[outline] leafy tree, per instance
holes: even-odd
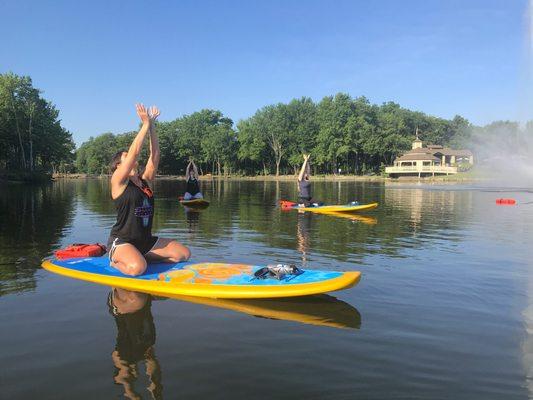
[[[260,164],[262,168],[262,174],[267,175],[269,171],[268,160],[273,157],[269,154],[270,150],[265,137],[257,130],[257,127],[253,120],[249,119],[247,120],[241,120],[237,126],[237,132],[238,158],[243,164],[250,160],[252,164]]]
[[[345,143],[345,139],[348,135],[348,121],[354,110],[353,103],[350,95],[340,93],[334,96],[325,97],[318,105],[317,117],[319,126],[319,129],[313,154],[320,165],[327,165],[335,171],[337,171],[339,157],[347,156],[350,151],[350,147]]]
[[[302,154],[306,153],[310,153],[315,146],[316,138],[318,132],[317,107],[310,98],[304,97],[300,99],[294,99],[287,105],[286,109],[289,121],[288,134],[292,138],[290,147],[288,151],[288,162],[296,173],[302,163]]]
[[[237,141],[235,133],[232,128],[230,119],[215,125],[212,125],[208,127],[206,135],[202,138],[201,142],[203,161],[212,163],[212,165],[216,165],[218,175],[221,175],[221,164],[224,168],[224,175],[227,175],[229,166],[232,164],[236,153]]]
[[[347,94],[339,93],[333,96],[327,96],[317,103],[306,97],[291,100],[288,104],[280,103],[263,107],[249,118],[239,121],[234,131],[232,121],[217,110],[204,109],[171,121],[158,123],[157,128],[160,140],[161,153],[160,172],[166,174],[182,174],[190,156],[194,157],[202,170],[225,174],[236,169],[244,174],[269,173],[296,173],[302,161],[302,153],[312,153],[312,165],[315,172],[336,172],[339,167],[348,172],[359,173],[378,172],[383,165],[391,164],[395,158],[409,149],[418,128],[424,142],[461,148],[492,135],[500,135],[507,130],[515,145],[525,142],[517,126],[511,126],[507,123],[498,123],[495,127],[475,128],[464,118],[456,116],[452,121],[405,109],[395,102],[387,102],[380,105],[371,104],[366,97],[353,98]],[[77,168],[99,174],[107,168],[109,155],[121,148],[127,150],[135,131],[119,135],[106,134],[99,140],[92,138],[78,149]]]
[[[61,126],[59,118],[59,111],[48,101],[42,98],[39,90],[33,87],[31,78],[18,76],[12,73],[0,74],[0,167],[6,170],[18,170],[31,172],[37,169],[48,170],[55,170],[59,165],[71,162],[73,158],[74,144],[70,133]]]
[[[249,119],[249,123],[240,125],[242,128],[251,130],[244,135],[256,134],[260,136],[262,141],[267,144],[270,150],[270,154],[276,167],[276,176],[280,175],[280,166],[290,147],[294,143],[294,139],[290,133],[290,128],[288,107],[280,103],[275,105],[267,106],[256,112],[256,114]]]

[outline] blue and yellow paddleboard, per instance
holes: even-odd
[[[344,289],[354,286],[360,279],[361,273],[357,271],[344,272],[309,270],[298,276],[289,275],[280,280],[272,279],[254,279],[254,272],[263,267],[243,264],[205,263],[186,262],[182,263],[159,263],[149,264],[147,271],[142,275],[135,277],[125,275],[109,265],[109,259],[104,256],[62,260],[52,259],[44,261],[42,265],[44,269],[64,276],[110,286],[164,296],[179,295],[200,297],[241,299],[250,298],[271,298],[300,296],[330,292]]]
[[[319,206],[303,207],[299,207],[297,206],[293,208],[300,211],[312,212],[322,214],[339,213],[352,213],[371,210],[377,207],[379,203],[375,202],[377,203],[373,203],[358,205],[360,204],[335,205]]]

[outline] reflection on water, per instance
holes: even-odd
[[[44,185],[0,185],[0,296],[32,289],[36,287],[34,276],[36,269],[44,255],[50,253],[66,225],[70,222],[73,211],[74,195],[71,185],[60,183]]]
[[[198,232],[199,227],[200,217],[201,211],[188,208],[189,207],[184,207],[186,219],[187,224],[189,233],[193,234],[194,233]]]
[[[342,218],[350,220],[354,222],[361,223],[369,225],[376,225],[378,221],[376,217],[350,213],[338,212],[329,212],[326,216],[331,216],[339,218]]]
[[[528,304],[523,313],[527,335],[523,345],[523,358],[524,368],[526,372],[527,386],[529,390],[529,394],[530,398],[533,398],[533,276],[530,274],[528,281]]]
[[[301,254],[301,260],[302,258],[301,266],[304,270],[308,267],[307,262],[307,253],[310,247],[309,239],[309,235],[311,226],[312,214],[310,213],[298,213],[297,220],[297,230],[298,250]]]
[[[124,396],[130,399],[138,399],[142,398],[135,384],[139,377],[139,363],[144,364],[148,383],[147,389],[153,399],[161,399],[163,390],[161,369],[155,353],[156,330],[151,310],[151,295],[130,291],[114,287],[108,296],[108,308],[116,323],[117,333],[115,349],[112,354],[112,358],[115,368],[114,379],[115,383],[122,385],[124,389]]]
[[[153,399],[163,399],[162,367],[156,356],[156,327],[152,313],[152,295],[117,288],[113,288],[107,298],[108,312],[113,316],[117,329],[115,349],[112,353],[112,360],[115,368],[113,376],[114,382],[123,387],[124,398],[139,399],[143,398],[140,387],[142,383],[141,366],[145,369],[146,378],[145,388]],[[253,300],[234,300],[201,298],[186,296],[171,296],[172,299],[218,308],[230,310],[260,318],[288,321],[311,325],[338,328],[359,329],[361,325],[361,315],[354,307],[329,295],[318,295],[298,298]],[[160,301],[165,298],[157,297]]]
[[[0,363],[10,367],[0,369],[1,395],[7,398],[33,398],[38,387],[40,398],[107,398],[124,396],[160,396],[163,384],[166,398],[252,398],[260,393],[269,398],[414,398],[525,399],[531,391],[531,234],[533,227],[533,192],[525,189],[513,190],[505,194],[520,201],[517,207],[498,207],[493,200],[501,195],[499,188],[338,182],[314,182],[313,193],[327,204],[379,202],[377,209],[349,217],[282,212],[277,206],[279,199],[295,199],[298,191],[294,182],[203,181],[203,192],[212,205],[199,213],[187,212],[177,200],[186,187],[183,181],[157,181],[154,231],[161,236],[175,238],[192,248],[193,260],[258,264],[277,262],[302,264],[307,268],[363,271],[362,281],[354,288],[326,296],[286,300],[228,300],[149,301],[134,297],[128,314],[125,301],[121,321],[110,318],[101,307],[107,288],[39,271],[39,260],[67,243],[105,241],[116,218],[107,180],[76,180],[31,187],[8,185],[0,189],[0,313],[3,317],[0,329]],[[31,385],[21,383],[20,376],[31,376]],[[113,364],[108,356],[114,347]]]
[[[361,316],[356,308],[329,295],[317,295],[293,298],[261,299],[219,299],[203,298],[175,295],[170,298],[213,307],[226,309],[264,318],[297,322],[305,324],[338,328],[360,329],[361,325]]]

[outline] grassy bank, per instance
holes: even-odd
[[[0,181],[14,182],[29,183],[35,183],[50,182],[52,179],[52,174],[47,172],[39,171],[0,171]]]
[[[314,175],[311,180],[318,181],[346,181],[369,182],[411,182],[415,181],[428,182],[463,182],[485,180],[486,178],[474,171],[459,173],[455,175],[420,178],[416,177],[405,177],[394,179],[385,176],[375,175]],[[256,181],[296,181],[297,175],[282,175],[278,176],[272,175],[264,175],[250,176],[234,175],[220,176],[208,174],[200,176],[200,180],[210,180],[214,179],[231,180]],[[69,174],[54,174],[53,179],[108,179],[109,175],[70,174]],[[158,175],[158,178],[172,180],[185,180],[184,175]]]
[[[215,175],[208,174],[200,176],[200,180],[209,180],[213,179],[232,180],[265,181],[294,181],[297,177],[294,175],[279,175],[281,176],[269,175],[246,176],[242,175]],[[347,181],[353,180],[360,181],[383,181],[388,179],[380,176],[341,175],[316,175],[311,178],[318,181],[340,181],[338,180]],[[72,174],[54,174],[52,178],[57,179],[109,179],[109,175]],[[184,175],[158,175],[157,177],[162,179],[177,180],[185,180]]]

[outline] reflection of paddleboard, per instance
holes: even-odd
[[[198,199],[186,200],[180,199],[180,203],[184,206],[186,206],[192,208],[204,208],[209,206],[210,202],[204,199]]]
[[[301,207],[296,203],[291,207],[287,206],[289,202],[283,201],[281,203],[283,209],[294,209],[300,211],[304,211],[318,213],[324,213],[324,214],[333,212],[348,213],[358,212],[363,211],[367,211],[376,208],[379,203],[359,204],[333,205],[323,206]]]
[[[361,316],[357,309],[352,306],[329,295],[318,295],[293,298],[271,299],[214,299],[185,296],[171,295],[170,298],[176,299],[209,306],[231,310],[255,316],[274,319],[292,321],[313,325],[326,326],[338,328],[346,328],[359,329],[361,325]]]
[[[166,296],[173,294],[191,296],[219,298],[269,298],[301,296],[324,293],[353,287],[360,279],[361,273],[357,271],[345,272],[307,270],[301,275],[288,275],[281,279],[255,279],[253,273],[262,267],[242,264],[208,263],[154,263],[149,265],[146,273],[136,277],[127,276],[109,265],[109,259],[104,256],[60,261],[55,259],[45,260],[42,265],[45,269],[61,275],[115,287]]]
[[[333,216],[340,218],[349,219],[349,220],[363,223],[367,225],[376,225],[378,221],[375,217],[358,215],[358,214],[345,213],[341,212],[326,212],[328,213],[323,213],[324,215]]]

